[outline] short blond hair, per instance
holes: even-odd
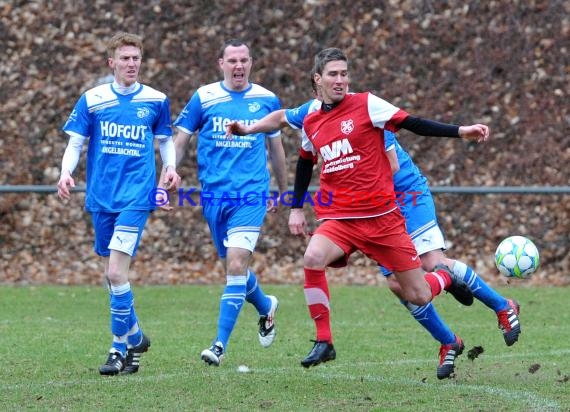
[[[139,48],[142,56],[143,52],[143,45],[141,37],[135,34],[122,32],[116,34],[108,41],[107,45],[107,49],[108,57],[112,58],[115,54],[115,51],[119,48],[123,46],[133,46]]]

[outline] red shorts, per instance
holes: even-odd
[[[403,272],[421,267],[421,262],[411,239],[406,230],[405,221],[398,208],[386,214],[372,218],[325,220],[313,233],[325,236],[332,241],[344,251],[345,256],[329,265],[333,267],[343,267],[347,265],[348,259],[353,252],[359,250],[380,265],[392,271]]]

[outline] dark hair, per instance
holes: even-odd
[[[313,66],[312,70],[311,68],[310,77],[311,89],[314,94],[317,95],[318,93],[317,89],[317,85],[315,81],[315,77],[316,71],[315,67]]]
[[[225,41],[220,49],[218,57],[221,59],[223,59],[226,48],[230,46],[233,47],[245,46],[249,49],[250,49],[248,45],[244,42],[238,39],[230,39]]]
[[[332,61],[344,61],[348,63],[348,60],[345,54],[340,49],[336,48],[327,48],[322,50],[315,56],[314,60],[314,64],[312,74],[316,73],[322,75],[324,68],[326,64]]]

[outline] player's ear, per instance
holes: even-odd
[[[320,86],[321,80],[322,78],[320,74],[319,73],[315,73],[314,76],[314,82],[316,86]]]

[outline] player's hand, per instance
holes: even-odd
[[[66,171],[62,171],[60,178],[57,185],[59,198],[63,200],[70,200],[70,189],[75,187],[74,179],[70,175],[69,171],[65,170]]]
[[[269,198],[271,199],[267,200],[266,211],[269,213],[276,213],[278,209],[279,205],[278,201],[276,201],[276,199]]]
[[[168,166],[164,174],[163,181],[160,183],[163,188],[171,193],[177,191],[180,186],[181,181],[181,177],[177,173],[174,167]]]
[[[298,236],[305,237],[306,233],[307,225],[303,209],[299,208],[292,208],[290,212],[288,224],[291,234]]]
[[[153,202],[156,207],[160,209],[168,212],[174,209],[173,208],[170,203],[170,191],[169,193],[160,182],[153,194],[154,196]]]
[[[249,134],[248,132],[248,128],[243,123],[236,121],[231,121],[226,127],[226,136],[229,137],[233,135],[243,136]]]
[[[476,124],[468,126],[459,126],[459,136],[468,140],[479,142],[477,143],[486,142],[489,138],[490,132],[488,126],[481,124]]]

